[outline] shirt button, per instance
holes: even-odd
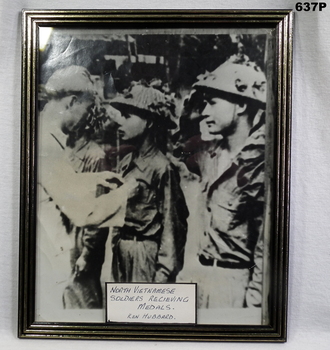
[[[232,202],[228,202],[228,205],[231,206],[234,204]]]
[[[209,207],[207,207],[207,211],[210,212],[211,212],[211,208]]]

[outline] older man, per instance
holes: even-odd
[[[61,294],[65,290],[63,299],[65,308],[102,308],[102,296],[100,278],[109,226],[123,224],[125,201],[125,186],[120,186],[122,183],[120,177],[110,172],[92,173],[104,170],[103,164],[104,152],[91,138],[98,111],[96,89],[89,73],[84,67],[71,66],[55,72],[48,80],[45,89],[48,100],[39,117],[38,192],[39,201],[38,212],[38,237],[40,262],[38,266],[44,289],[39,289],[42,294],[55,283],[49,283],[49,275],[60,286]],[[71,278],[68,282],[71,269]]]

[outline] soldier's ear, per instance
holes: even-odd
[[[246,113],[247,108],[247,104],[245,103],[239,103],[241,104],[237,104],[236,107],[236,111],[238,115],[242,115]]]

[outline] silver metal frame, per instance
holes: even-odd
[[[21,192],[19,298],[18,337],[23,338],[94,339],[130,340],[219,341],[282,342],[286,341],[287,333],[288,243],[289,221],[291,105],[292,51],[293,14],[290,10],[230,11],[197,10],[185,11],[139,11],[135,10],[119,11],[93,10],[23,10],[22,19],[23,32],[22,69],[22,124],[21,147]],[[127,325],[54,323],[36,323],[35,318],[35,267],[36,245],[35,229],[36,215],[35,201],[36,183],[36,151],[37,147],[36,136],[38,53],[38,28],[43,26],[85,28],[95,27],[110,28],[162,28],[194,26],[209,28],[271,28],[276,38],[275,61],[276,80],[275,84],[274,157],[273,189],[274,199],[272,221],[272,233],[270,255],[271,271],[269,310],[269,326],[200,325],[192,326]]]

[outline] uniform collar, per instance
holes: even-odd
[[[144,172],[149,165],[150,167],[150,158],[154,157],[158,151],[158,150],[154,145],[150,145],[141,155],[141,153],[136,157],[134,156],[134,152],[130,153],[123,159],[122,163],[122,167],[123,171],[124,171],[131,167],[131,164],[133,164],[142,172]]]
[[[264,158],[265,134],[265,125],[263,117],[262,110],[257,116],[257,122],[255,122],[247,139],[243,146],[239,151],[232,159],[228,164],[228,166],[218,175],[214,181],[211,180],[207,185],[207,187],[209,186],[211,193],[214,188],[228,177],[235,173],[240,166],[248,166],[249,163],[251,167],[252,165]],[[215,152],[217,157],[221,159],[221,140],[218,144],[219,148],[212,148],[213,152]]]

